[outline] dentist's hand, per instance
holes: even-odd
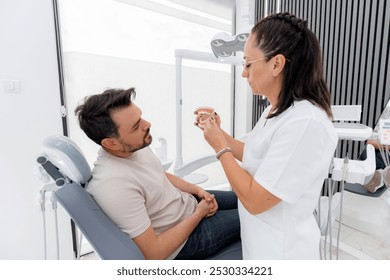
[[[228,147],[227,141],[226,140],[219,125],[220,125],[220,120],[218,124],[219,115],[217,120],[216,116],[211,116],[206,122],[206,124],[203,130],[205,139],[213,149],[217,152],[224,148]]]
[[[196,111],[198,110],[194,111],[195,116],[196,114],[196,118],[194,124],[196,126],[197,126],[201,129],[203,130],[204,128],[200,126],[199,127],[200,122],[200,119],[198,115],[198,111]],[[216,121],[217,124],[220,128],[221,122],[221,120],[219,115],[215,112],[213,112],[212,116]]]

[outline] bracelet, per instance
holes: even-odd
[[[232,152],[231,148],[229,147],[227,147],[222,149],[216,153],[216,157],[219,161],[220,156],[225,153],[228,152]]]

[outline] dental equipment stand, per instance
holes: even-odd
[[[197,174],[192,172],[203,166],[216,161],[216,159],[214,155],[196,158],[186,162],[183,162],[182,147],[182,74],[182,60],[184,59],[218,63],[234,65],[241,65],[242,60],[235,56],[229,57],[223,57],[223,59],[218,59],[211,53],[179,49],[175,50],[176,64],[176,157],[173,171],[176,176],[183,177],[188,181],[195,184],[199,184],[208,180],[208,176],[203,174]]]
[[[353,160],[346,158],[334,158],[330,168],[330,176],[328,179],[328,195],[327,199],[328,205],[326,205],[326,197],[320,197],[317,218],[322,235],[325,235],[324,253],[326,253],[326,236],[330,235],[330,254],[329,258],[332,259],[332,224],[334,220],[331,215],[336,209],[333,199],[339,193],[338,197],[339,201],[339,224],[336,251],[337,260],[338,258],[340,231],[341,227],[343,197],[345,183],[358,183],[363,185],[371,179],[375,171],[375,148],[371,145],[367,145],[367,156],[366,160]],[[372,134],[371,128],[359,123],[346,123],[343,121],[360,121],[361,106],[332,106],[332,111],[334,115],[334,120],[339,122],[332,123],[340,140],[364,141],[370,138]],[[336,181],[341,182],[340,192],[333,194]],[[327,215],[325,223],[320,213],[327,208]],[[329,181],[332,180],[333,184]],[[324,258],[326,259],[326,254]]]

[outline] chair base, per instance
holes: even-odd
[[[206,259],[209,260],[241,260],[243,259],[242,254],[242,246],[241,241],[236,241],[236,242],[229,245],[222,249],[216,254]]]

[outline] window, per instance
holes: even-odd
[[[212,1],[208,0],[196,1],[176,0],[164,1],[146,0],[142,1],[122,0],[85,0],[81,1],[58,0],[62,48],[64,78],[69,131],[69,136],[78,143],[85,154],[91,166],[96,158],[96,154],[99,147],[87,138],[78,126],[73,112],[79,101],[87,95],[98,93],[107,88],[121,88],[136,87],[137,95],[135,102],[143,110],[143,117],[152,123],[151,132],[154,138],[152,148],[158,145],[158,136],[167,139],[168,158],[174,161],[176,153],[176,121],[175,58],[174,49],[185,49],[211,53],[210,42],[213,36],[221,31],[231,33],[234,1]],[[182,101],[182,144],[184,161],[213,152],[204,140],[201,132],[193,125],[194,119],[193,111],[197,107],[203,105],[213,106],[223,117],[223,126],[230,133],[233,121],[233,107],[231,66],[215,63],[187,60],[183,60],[182,81],[183,88]],[[226,178],[222,175],[206,182],[205,186],[221,182]],[[209,174],[217,173],[214,169],[220,169],[219,165],[213,165],[202,170]]]

